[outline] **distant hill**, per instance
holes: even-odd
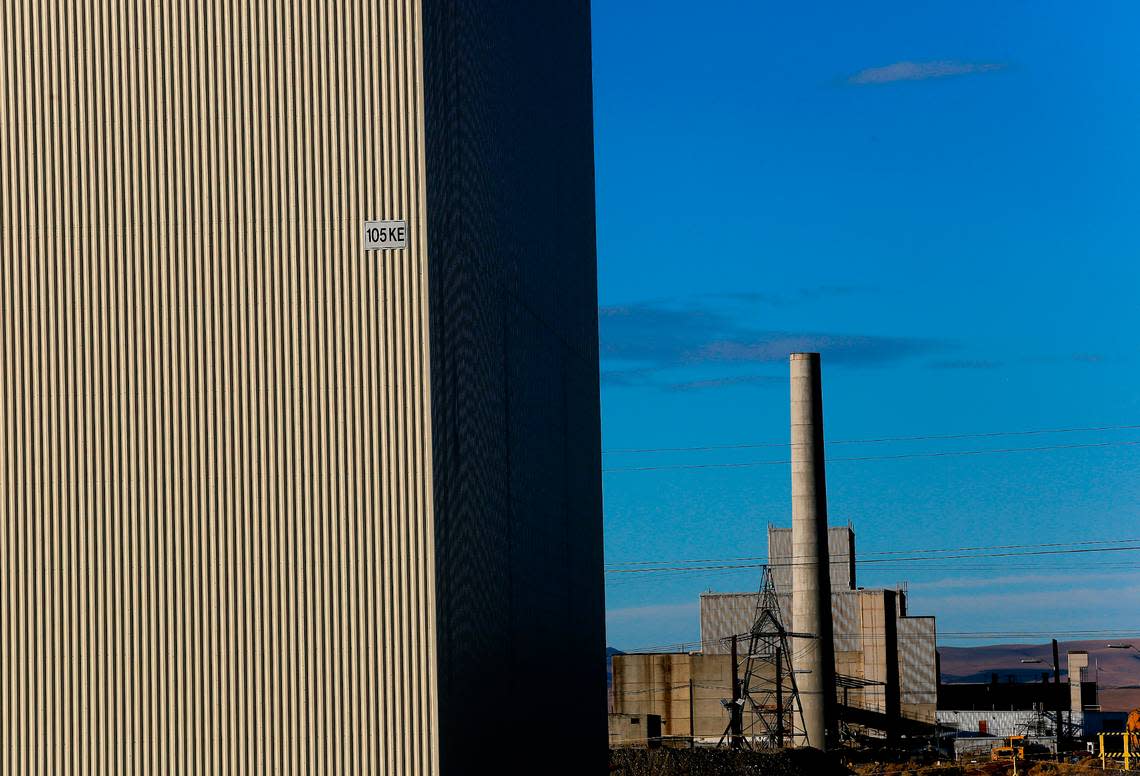
[[[1001,644],[971,647],[940,647],[942,681],[948,683],[989,682],[994,672],[1003,683],[1012,674],[1018,682],[1040,681],[1042,672],[1051,672],[1052,653],[1050,644]],[[1140,653],[1133,650],[1108,649],[1105,644],[1113,641],[1098,640],[1063,642],[1059,644],[1062,676],[1067,679],[1067,651],[1084,649],[1089,653],[1091,666],[1098,671],[1101,705],[1107,711],[1124,711],[1140,707]],[[612,687],[612,657],[623,652],[611,647],[606,647],[607,687]],[[1023,664],[1022,658],[1042,660],[1040,664]],[[1136,646],[1140,648],[1140,639],[1136,639]]]
[[[997,673],[1001,682],[1012,674],[1017,682],[1040,681],[1041,673],[1052,669],[1052,652],[1050,644],[1001,644],[972,647],[940,647],[942,681],[947,683],[970,682],[989,682],[993,673]],[[1097,673],[1100,690],[1100,703],[1105,710],[1122,711],[1140,707],[1140,653],[1134,650],[1110,649],[1105,646],[1112,640],[1061,642],[1059,646],[1062,675],[1067,677],[1067,652],[1071,650],[1085,650],[1089,653],[1090,665]],[[1021,659],[1041,659],[1041,664],[1024,664]],[[1117,642],[1132,643],[1126,638]],[[1140,638],[1135,643],[1140,648]]]

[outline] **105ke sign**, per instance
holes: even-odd
[[[403,220],[383,220],[381,221],[368,221],[364,222],[363,235],[364,251],[407,248],[407,223]]]

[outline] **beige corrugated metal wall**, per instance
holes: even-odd
[[[350,773],[423,774],[435,772],[433,575],[423,169],[419,2],[4,2],[0,11],[0,364],[0,773]],[[409,251],[385,254],[361,252],[362,219],[407,216],[412,230]]]

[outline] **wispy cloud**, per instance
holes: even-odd
[[[1056,611],[1058,607],[1074,610],[1084,607],[1099,607],[1100,613],[1130,611],[1140,604],[1140,586],[1114,585],[1110,587],[1079,587],[1071,586],[1060,589],[1007,592],[956,594],[927,594],[922,596],[918,606],[943,615],[969,613],[984,610],[1017,612],[1023,615],[1039,611]],[[1110,605],[1105,595],[1110,589],[1112,594]]]
[[[673,380],[663,379],[662,373],[668,370],[662,367],[649,367],[632,369],[611,369],[600,372],[603,385],[610,387],[648,387],[657,388],[671,392],[691,392],[737,386],[778,386],[787,384],[786,375],[745,374],[722,376],[699,379]]]
[[[635,387],[655,384],[654,377],[659,370],[653,368],[636,368],[632,369],[614,369],[602,370],[600,375],[601,381],[604,385],[616,387]]]
[[[625,651],[639,651],[654,647],[660,648],[670,644],[672,649],[692,648],[698,638],[696,626],[699,621],[699,603],[695,600],[681,602],[606,609],[607,642]]]
[[[783,362],[792,351],[820,351],[831,365],[870,366],[890,364],[917,357],[932,356],[951,347],[946,343],[930,339],[869,334],[777,330],[755,325],[756,311],[748,305],[769,297],[742,293],[719,295],[707,295],[686,300],[658,301],[601,307],[599,313],[604,382],[610,386],[655,386],[669,390],[687,391],[753,384],[778,383],[784,374],[765,374],[763,369]],[[810,291],[803,294],[856,293],[850,289],[827,291]]]
[[[734,375],[730,376],[673,383],[667,386],[668,390],[678,392],[695,391],[716,388],[745,385],[787,385],[787,377],[780,375]]]
[[[864,69],[848,77],[847,82],[854,85],[875,85],[903,81],[916,81],[998,71],[1009,66],[1004,63],[975,63],[952,60],[922,61],[901,61],[884,66]]]
[[[606,615],[608,621],[612,623],[621,623],[651,619],[669,618],[673,619],[699,616],[699,601],[650,605],[612,609],[607,610]]]
[[[1070,363],[1093,364],[1103,364],[1113,360],[1105,354],[1090,352],[1074,352],[1070,353],[1032,356],[1023,357],[1020,361],[1027,364],[1053,364]]]
[[[1067,354],[1032,356],[1024,357],[1007,361],[982,358],[940,359],[931,361],[926,364],[927,368],[947,370],[991,370],[1001,368],[1011,364],[1066,364],[1070,363],[1087,364],[1102,364],[1109,360],[1106,356],[1095,353],[1073,353]]]
[[[715,299],[747,304],[763,305],[773,307],[782,307],[828,299],[876,293],[877,289],[870,286],[846,285],[825,285],[802,288],[786,293],[775,293],[748,291],[724,292],[703,295],[703,298]]]
[[[917,338],[819,333],[749,332],[742,338],[713,340],[685,356],[691,362],[738,363],[748,362],[767,363],[781,362],[792,352],[826,352],[829,364],[876,365],[894,362],[940,349],[939,343]]]
[[[1059,588],[1063,591],[1075,587],[1077,583],[1089,579],[1089,574],[1085,573],[1080,574],[1029,572],[991,577],[950,577],[927,581],[909,582],[907,587],[911,590],[928,590],[935,591],[931,598],[940,591],[977,588],[982,589],[991,589],[1016,585],[1033,585],[1039,593],[1042,587]],[[1140,582],[1140,572],[1118,572],[1116,573],[1096,573],[1096,581],[1108,587],[1115,587],[1115,583],[1121,581],[1133,583]]]
[[[946,359],[929,362],[928,367],[935,369],[958,370],[986,370],[995,369],[1004,366],[1004,363],[1000,361],[981,359]]]

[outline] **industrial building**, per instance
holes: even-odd
[[[1098,702],[1098,682],[1089,669],[1088,651],[1072,649],[1054,672],[1043,671],[1038,681],[1016,681],[1014,674],[1004,678],[997,673],[992,674],[989,682],[939,683],[937,721],[941,735],[951,739],[955,752],[962,753],[986,750],[996,738],[1019,734],[1055,750],[1058,734],[1075,739],[1112,729],[1114,721],[1123,724],[1126,713],[1103,712]],[[1068,677],[1061,681],[1063,665]]]
[[[835,671],[838,676],[872,683],[839,691],[837,698],[846,706],[889,714],[899,713],[904,719],[934,723],[938,684],[935,617],[909,615],[907,591],[903,585],[895,589],[865,589],[857,587],[855,572],[855,533],[852,526],[829,527],[828,538],[831,554],[831,609],[834,626]],[[755,614],[757,593],[705,593],[700,598],[701,640],[706,652],[724,653],[729,636],[748,632]],[[791,602],[790,576],[786,570],[792,567],[790,529],[768,526],[769,561],[783,612]]]
[[[875,735],[934,727],[938,689],[935,618],[909,615],[906,589],[861,589],[856,586],[854,528],[849,526],[831,526],[827,533],[830,560],[831,612],[834,624],[834,692],[839,718],[872,730]],[[693,653],[656,653],[614,655],[613,698],[615,712],[661,714],[664,736],[693,736],[707,741],[716,740],[724,733],[729,717],[721,701],[729,696],[733,667],[729,655],[731,636],[749,633],[757,614],[757,592],[737,593],[705,593],[700,596],[701,651]],[[792,557],[791,530],[768,526],[768,559],[782,613],[790,610]]]
[[[368,773],[404,776],[531,772],[528,750],[550,742],[549,715],[537,712],[537,675],[557,665],[558,719],[573,719],[574,743],[542,761],[544,773],[601,773],[606,765],[603,585],[590,21],[586,0],[525,3],[424,0],[306,4],[270,0],[257,3],[9,3],[0,19],[0,462],[0,771],[45,773]],[[513,760],[487,744],[510,728]]]
[[[662,744],[661,720],[660,716],[654,714],[644,715],[618,714],[610,713],[609,718],[609,744],[610,748],[625,747],[653,747]]]
[[[671,737],[690,736],[709,742],[718,740],[725,731],[728,715],[722,701],[730,697],[732,669],[729,654],[715,655],[693,652],[689,653],[634,653],[613,655],[612,697],[614,714],[642,716],[654,713],[661,718],[662,735]]]
[[[700,596],[701,650],[695,653],[615,655],[613,662],[613,712],[631,714],[661,714],[664,736],[689,736],[695,739],[730,739],[733,745],[744,745],[745,713],[752,719],[747,733],[767,745],[806,745],[821,749],[838,744],[841,720],[851,731],[893,739],[906,733],[934,731],[938,677],[934,618],[909,616],[905,589],[864,590],[856,586],[855,534],[851,526],[829,527],[825,476],[821,363],[818,353],[792,353],[789,357],[792,526],[788,530],[769,525],[767,573],[760,591]],[[753,678],[761,689],[759,701],[750,688]],[[738,650],[744,638],[743,660]]]

